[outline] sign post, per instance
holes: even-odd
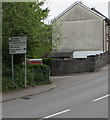
[[[14,79],[14,65],[13,58],[13,54],[11,55],[12,59],[11,57],[12,61],[12,79]]]
[[[27,36],[23,36],[19,37],[10,37],[9,40],[9,54],[11,54],[12,58],[11,57],[12,61],[12,80],[14,77],[14,64],[13,55],[16,54],[25,54],[25,78],[24,83],[25,89],[26,87],[26,83],[27,77],[26,72],[27,74],[26,70],[27,72],[26,68],[27,70],[26,65],[26,57],[27,43]]]
[[[26,60],[26,53],[25,55],[25,87],[26,89],[26,85],[27,75],[27,71]]]

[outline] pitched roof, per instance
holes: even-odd
[[[51,21],[53,22],[58,19],[66,13],[75,6],[78,5],[79,5],[88,10],[96,15],[101,18],[105,18],[103,16],[99,14],[92,10],[90,10],[92,9],[88,7],[80,2],[76,2],[73,4],[65,10],[55,18]]]
[[[92,8],[90,9],[104,17],[106,22],[108,23],[109,26],[110,24],[110,19],[108,18],[104,15],[98,11],[94,8]]]

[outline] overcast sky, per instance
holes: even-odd
[[[47,7],[48,6],[50,10],[49,16],[48,19],[49,21],[57,16],[61,13],[67,8],[75,2],[78,0],[46,0],[46,2],[45,6]],[[95,8],[103,14],[108,17],[108,1],[110,1],[110,0],[93,0],[95,1],[91,0],[79,0],[77,1],[82,1],[82,3],[91,8],[94,7]]]

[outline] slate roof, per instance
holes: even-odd
[[[73,54],[73,52],[54,52],[56,53],[52,53],[47,57],[56,58],[68,58],[72,56]]]

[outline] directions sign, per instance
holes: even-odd
[[[9,54],[25,54],[26,52],[26,50],[27,46],[26,48],[27,44],[27,36],[23,36],[21,37],[10,37],[9,40]]]

